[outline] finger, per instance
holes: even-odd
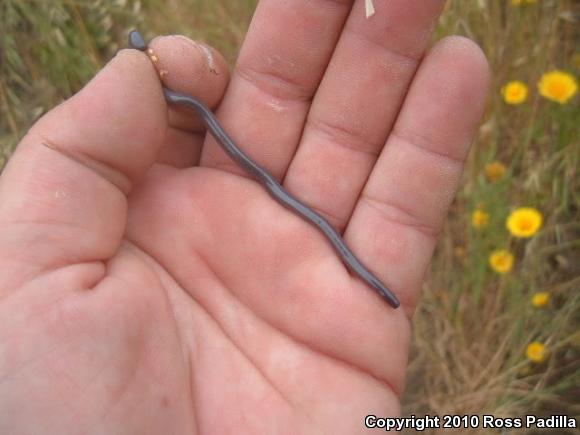
[[[345,233],[347,241],[361,258],[401,299],[402,306],[409,314],[414,308],[422,280],[436,242],[436,238],[458,185],[464,162],[473,136],[483,111],[489,78],[488,66],[485,57],[477,46],[467,39],[455,37],[442,41],[431,51],[423,62],[414,80],[392,133],[362,193]]]
[[[294,0],[289,1],[261,0],[256,10],[229,87],[218,114],[225,128],[250,156],[279,178],[285,172],[299,140],[304,120],[314,93],[326,67],[352,3],[348,0],[330,1]],[[202,154],[201,165],[222,169],[238,174],[244,174],[217,145],[213,139],[209,137]]]
[[[149,45],[152,60],[159,72],[164,85],[173,90],[192,95],[201,100],[211,108],[215,108],[221,100],[229,79],[229,72],[227,63],[223,56],[216,50],[202,43],[180,35],[172,35],[154,38]],[[179,106],[170,106],[169,114],[170,126],[184,131],[195,132],[204,131],[203,123],[194,113]]]
[[[376,14],[370,19],[366,19],[363,6],[353,8],[310,110],[301,142],[284,181],[286,187],[325,215],[340,231],[344,228],[359,195],[386,140],[425,48],[444,1],[404,0],[379,1],[376,5]]]
[[[229,80],[229,72],[227,62],[218,51],[204,44],[180,35],[172,35],[154,38],[151,42],[149,55],[157,70],[164,85],[171,89],[195,96],[205,102],[210,108],[214,108],[218,105],[222,98]],[[198,164],[205,130],[200,119],[191,111],[178,106],[169,106],[169,129],[167,139],[158,156],[158,162],[169,164],[176,167],[187,167]]]

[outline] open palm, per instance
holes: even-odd
[[[295,0],[288,2],[261,0],[230,82],[224,60],[215,51],[178,36],[158,38],[151,43],[167,87],[197,96],[215,108],[226,129],[248,154],[278,177],[290,192],[323,214],[340,230],[353,250],[402,300],[402,309],[393,310],[360,280],[350,275],[321,233],[273,201],[263,189],[233,164],[212,139],[206,137],[193,113],[165,105],[154,64],[142,53],[125,49],[86,88],[42,118],[22,141],[2,175],[0,189],[0,433],[270,434],[363,433],[365,415],[390,416],[398,414],[410,337],[410,318],[441,224],[458,183],[464,159],[481,113],[488,81],[485,58],[474,44],[460,37],[444,40],[422,56],[443,1],[391,0],[376,4],[377,14],[367,21],[361,2]]]

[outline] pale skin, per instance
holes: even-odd
[[[399,414],[411,334],[410,321],[436,240],[460,179],[463,164],[483,111],[489,76],[485,57],[475,44],[462,38],[448,38],[427,49],[429,35],[444,2],[436,0],[375,0],[376,15],[366,20],[363,1],[261,0],[231,78],[221,55],[179,36],[160,37],[151,42],[167,87],[199,97],[213,108],[226,129],[247,153],[277,176],[287,189],[336,224],[357,256],[397,294],[403,305],[396,311],[347,270],[320,233],[271,199],[259,185],[245,176],[204,132],[192,112],[167,106],[161,93],[160,78],[150,58],[135,50],[122,50],[81,92],[43,116],[21,142],[0,180],[0,433],[21,434],[347,434],[364,433],[364,415],[393,416]]]

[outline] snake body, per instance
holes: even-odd
[[[318,213],[297,199],[284,189],[277,179],[251,159],[247,154],[242,151],[225,131],[211,110],[201,101],[188,95],[173,91],[163,86],[163,92],[166,100],[170,103],[188,107],[198,113],[201,117],[206,127],[224,151],[246,172],[262,185],[274,200],[301,217],[316,227],[324,234],[348,268],[374,289],[394,308],[398,308],[400,303],[397,297],[371,272],[363,265],[348,247],[340,235],[328,221]],[[141,51],[147,51],[147,45],[141,35],[135,30],[129,34],[129,43],[131,47]]]

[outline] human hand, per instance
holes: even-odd
[[[421,58],[443,1],[393,0],[375,3],[377,14],[367,21],[361,2],[261,0],[229,86],[225,62],[217,53],[180,37],[161,37],[151,42],[168,88],[195,95],[216,109],[222,124],[248,154],[278,177],[289,191],[327,217],[340,231],[357,256],[397,294],[403,305],[394,311],[359,279],[351,277],[322,234],[271,199],[257,183],[247,178],[204,132],[194,114],[165,104],[155,68],[143,53],[124,49],[78,94],[43,117],[22,141],[0,179],[0,299],[0,433],[49,433],[350,434],[364,432],[364,415],[390,416],[398,413],[410,338],[410,320],[437,235],[456,188],[467,151],[483,109],[488,79],[486,59],[474,44],[462,38],[446,39]]]

